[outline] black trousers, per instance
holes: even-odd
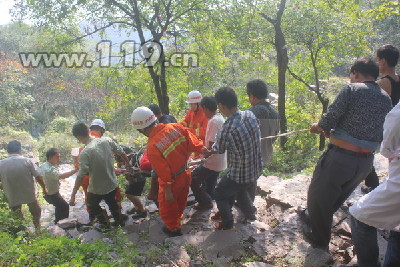
[[[54,222],[56,223],[61,220],[69,217],[69,206],[68,204],[63,198],[58,191],[56,194],[48,195],[44,196],[44,198],[48,203],[53,205],[55,208],[55,218]]]
[[[115,189],[109,193],[104,195],[94,194],[95,193],[88,192],[88,196],[87,205],[89,209],[89,216],[92,218],[96,218],[101,223],[106,223],[107,219],[103,213],[102,209],[99,204],[103,200],[106,202],[113,217],[116,222],[120,222],[121,221],[120,210],[117,202],[115,198],[116,191]]]
[[[219,174],[219,172],[211,170],[207,168],[201,165],[192,171],[192,177],[191,188],[197,202],[202,205],[212,205],[212,200],[214,199],[214,195],[215,187],[217,183],[217,179]]]
[[[221,179],[217,185],[215,192],[215,200],[217,204],[218,210],[220,211],[222,222],[223,227],[228,228],[232,227],[234,222],[232,212],[232,207],[236,198],[239,207],[246,217],[250,217],[254,216],[255,209],[252,201],[250,196],[248,192],[249,188],[254,186],[254,182],[247,184],[240,184],[228,178],[226,173]]]
[[[374,167],[373,166],[371,171],[365,179],[365,185],[374,189],[379,185],[379,178]]]
[[[333,215],[341,206],[358,185],[362,182],[371,170],[373,162],[373,154],[361,154],[353,152],[331,145],[327,149],[320,158],[314,171],[312,180],[309,186],[307,204],[309,214],[310,224],[313,233],[314,241],[314,245],[318,247],[325,248],[329,245],[331,234],[331,230]]]

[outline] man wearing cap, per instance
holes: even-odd
[[[190,104],[190,108],[181,124],[186,127],[194,134],[204,142],[205,138],[208,119],[205,114],[203,109],[200,104],[202,97],[201,93],[198,91],[191,91],[188,95],[186,103]]]
[[[0,177],[3,189],[5,193],[10,209],[22,216],[21,208],[22,204],[27,204],[32,215],[34,225],[36,230],[40,230],[40,222],[41,210],[36,197],[34,177],[41,187],[42,187],[44,195],[47,195],[47,191],[42,177],[38,172],[31,160],[21,155],[21,143],[15,140],[8,143],[7,146],[8,157],[0,161]]]
[[[149,138],[147,145],[149,159],[158,176],[159,188],[158,198],[159,204],[159,214],[165,225],[162,229],[168,236],[177,236],[181,235],[181,224],[180,220],[186,205],[189,188],[191,181],[190,171],[187,169],[186,164],[190,153],[194,152],[201,153],[203,148],[203,143],[187,129],[181,125],[176,123],[166,124],[159,124],[155,116],[151,110],[146,107],[139,107],[132,112],[131,121],[134,128]]]

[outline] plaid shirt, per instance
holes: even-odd
[[[222,154],[227,150],[228,161],[227,177],[232,180],[240,184],[246,184],[251,183],[258,179],[262,172],[262,161],[260,147],[260,131],[257,119],[251,111],[242,111],[238,110],[228,118],[224,124],[221,132],[219,135],[215,146],[218,152]]]

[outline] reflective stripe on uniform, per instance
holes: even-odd
[[[186,138],[183,136],[181,136],[181,137],[177,139],[172,143],[170,145],[166,150],[162,152],[162,153],[165,159],[179,144],[180,144],[186,141]]]

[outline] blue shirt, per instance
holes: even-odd
[[[247,184],[256,181],[262,172],[262,162],[260,146],[260,129],[255,115],[250,111],[242,111],[238,110],[228,118],[224,124],[221,132],[217,139],[215,146],[219,154],[221,154],[227,151],[228,159],[227,177],[232,180],[240,184]]]

